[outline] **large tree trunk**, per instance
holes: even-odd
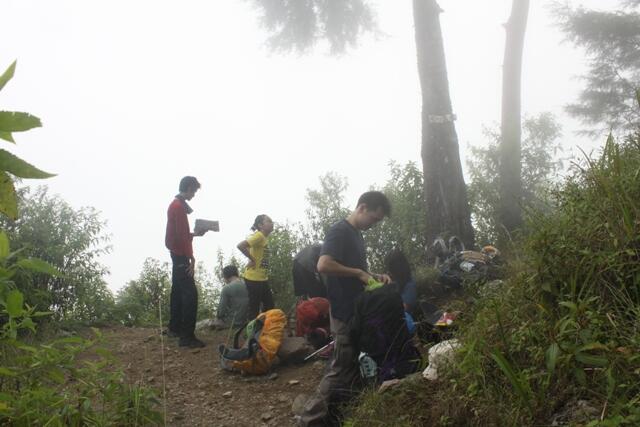
[[[454,126],[443,43],[439,15],[442,11],[435,0],[413,0],[413,6],[418,67],[422,93],[422,154],[427,221],[426,233],[427,241],[432,242],[437,236],[458,235],[468,248],[474,246],[474,236],[460,158],[457,134]]]
[[[521,204],[523,195],[521,177],[521,80],[523,47],[529,7],[529,0],[513,0],[511,15],[505,26],[506,30],[506,37],[503,70],[501,139],[499,153],[500,211],[500,221],[507,232],[511,233],[522,225],[522,219]]]

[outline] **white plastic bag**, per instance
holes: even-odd
[[[443,341],[435,345],[429,349],[428,361],[429,363],[427,367],[423,372],[423,377],[428,380],[438,380],[438,369],[452,361],[456,349],[460,347],[460,344],[457,339],[450,339],[452,340]]]

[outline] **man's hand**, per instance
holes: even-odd
[[[195,259],[192,255],[192,257],[190,257],[190,261],[189,264],[186,269],[188,275],[192,277],[194,276],[195,268]]]
[[[366,285],[367,285],[369,281],[372,277],[369,273],[363,270],[360,270],[360,274],[359,272],[357,278],[361,281]]]
[[[376,281],[381,282],[386,285],[391,283],[392,282],[391,277],[386,274],[372,274]]]

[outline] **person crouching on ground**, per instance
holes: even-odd
[[[225,284],[222,289],[217,312],[216,322],[215,326],[220,328],[231,327],[238,327],[244,324],[247,317],[248,297],[247,287],[239,275],[236,265],[229,265],[224,267],[222,272]]]
[[[273,221],[266,215],[262,214],[257,216],[251,229],[255,232],[246,239],[240,242],[237,247],[249,260],[244,274],[244,278],[247,288],[249,301],[248,305],[247,320],[253,320],[262,311],[266,311],[274,308],[273,296],[268,281],[268,266],[269,256],[268,245],[268,237],[273,230],[274,226]]]
[[[195,261],[193,254],[192,241],[193,237],[202,235],[207,231],[197,234],[191,233],[187,216],[193,211],[187,202],[193,198],[201,185],[196,178],[191,176],[187,176],[182,178],[179,184],[179,193],[168,207],[165,245],[169,249],[172,262],[172,284],[170,298],[170,319],[167,334],[174,337],[179,337],[179,346],[192,348],[205,347],[204,343],[194,336],[198,303],[197,291],[194,279]]]

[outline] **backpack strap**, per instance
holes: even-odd
[[[240,335],[245,329],[248,324],[248,322],[246,322],[235,332],[234,336],[233,347],[234,349],[238,349],[239,347],[239,337]]]

